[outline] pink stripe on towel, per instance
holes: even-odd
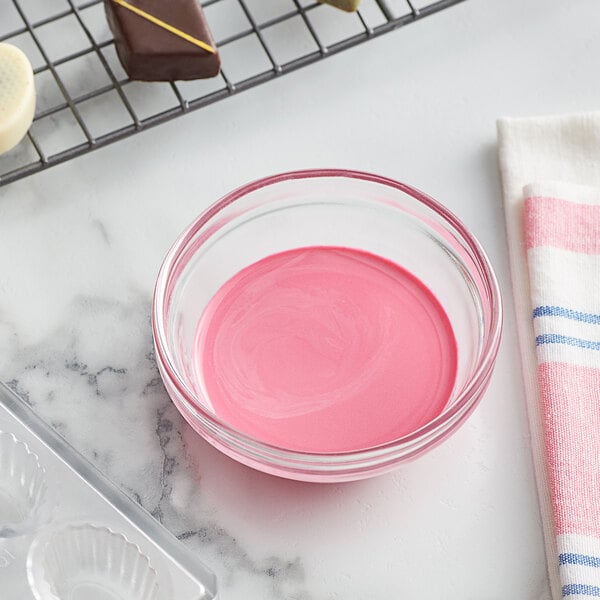
[[[572,251],[590,254],[600,254],[600,205],[577,204],[557,198],[537,196],[525,199],[525,221],[526,243],[528,249],[537,246],[550,246]]]
[[[545,432],[548,467],[556,530],[556,534],[575,533],[600,537],[600,522],[597,505],[600,494],[600,369],[573,365],[566,363],[551,363],[539,363],[538,375]]]

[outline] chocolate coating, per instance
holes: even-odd
[[[218,53],[213,54],[201,48],[124,7],[117,4],[111,0],[104,0],[105,9],[109,25],[114,34],[117,53],[125,71],[131,79],[145,81],[164,81],[187,80],[214,77],[220,72],[220,59]],[[216,49],[214,42],[201,7],[197,0],[127,0],[134,6]]]

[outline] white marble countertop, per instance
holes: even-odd
[[[34,404],[38,412],[102,470],[191,547],[218,573],[223,600],[503,599],[548,600],[549,596],[514,324],[495,144],[495,119],[501,115],[529,115],[594,109],[600,96],[600,7],[595,0],[470,1],[392,34],[148,132],[0,190],[0,377]],[[460,216],[482,241],[496,267],[506,301],[506,328],[497,368],[489,392],[468,422],[451,440],[421,459],[386,476],[354,484],[312,485],[276,479],[236,464],[199,439],[179,416],[163,390],[154,362],[149,321],[151,293],[161,259],[179,231],[196,215],[225,192],[249,180],[279,171],[322,166],[357,168],[403,180],[429,192]]]

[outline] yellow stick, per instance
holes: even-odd
[[[215,53],[215,49],[204,42],[195,38],[165,22],[142,10],[124,0],[111,0],[115,3],[133,12],[143,18],[195,45],[213,54]]]

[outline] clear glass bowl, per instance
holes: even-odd
[[[239,462],[269,473],[298,480],[329,482],[355,480],[382,473],[429,450],[448,437],[472,412],[488,385],[499,346],[502,321],[501,297],[493,270],[480,244],[453,214],[425,194],[402,183],[371,174],[341,170],[311,170],[283,174],[256,181],[231,192],[203,213],[177,240],[164,260],[155,287],[152,320],[157,362],[168,393],[189,424],[210,443]],[[424,282],[441,302],[451,322],[458,345],[458,371],[454,389],[443,412],[418,430],[386,444],[359,451],[321,454],[299,452],[266,444],[230,426],[214,413],[209,402],[194,386],[192,361],[196,324],[211,298],[226,281],[243,268],[274,253],[306,246],[342,246],[368,251],[403,266]]]

